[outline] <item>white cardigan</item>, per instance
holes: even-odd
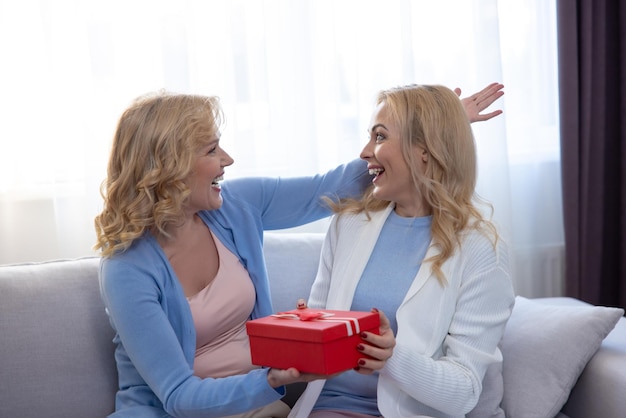
[[[489,365],[503,360],[498,345],[514,304],[514,293],[509,271],[507,248],[500,238],[495,250],[490,240],[480,233],[472,230],[463,235],[462,250],[458,250],[441,266],[448,283],[443,287],[431,272],[431,263],[423,263],[396,314],[398,330],[393,354],[381,371],[378,384],[378,407],[384,417],[393,418],[422,416],[443,417],[462,417],[476,405],[482,388],[482,380]],[[393,209],[393,203],[385,210],[371,214],[371,221],[364,214],[334,216],[324,243],[318,272],[309,301],[309,307],[332,309],[350,309],[356,287],[387,217]],[[292,411],[289,417],[307,417],[325,382],[321,380],[309,384],[305,392]],[[427,252],[426,259],[436,253],[432,246]]]

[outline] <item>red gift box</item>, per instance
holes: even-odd
[[[285,369],[294,367],[301,372],[329,375],[356,367],[359,359],[367,356],[359,352],[356,347],[363,342],[359,334],[365,330],[379,335],[379,313],[353,311],[297,309],[246,322],[246,327],[250,342],[252,363],[256,365]]]

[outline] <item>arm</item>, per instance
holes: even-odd
[[[514,301],[514,295],[504,252],[495,255],[489,243],[480,251],[468,251],[465,242],[463,260],[470,260],[452,272],[455,277],[448,274],[450,282],[440,293],[429,292],[421,298],[417,298],[412,306],[399,310],[397,316],[399,327],[397,343],[394,353],[380,377],[387,382],[387,394],[400,390],[408,396],[423,404],[450,415],[464,415],[475,406],[481,391],[483,377],[489,365],[502,360],[497,347],[512,309]],[[438,310],[428,301],[433,299],[440,301]]]
[[[465,109],[471,123],[482,121],[486,121],[501,114],[503,110],[498,110],[485,114],[480,113],[491,105],[491,104],[504,95],[502,90],[504,86],[499,83],[491,83],[482,90],[466,98],[460,99]],[[461,92],[461,88],[455,88],[455,93],[460,96]]]
[[[225,182],[224,191],[228,190],[228,199],[235,200],[238,206],[247,208],[251,213],[253,217],[260,219],[264,230],[281,229],[295,227],[330,216],[331,212],[321,199],[324,195],[331,198],[344,197],[358,197],[371,181],[371,176],[367,173],[367,162],[357,159],[347,164],[341,165],[325,173],[312,176],[296,177],[279,177],[275,178],[261,177],[253,177],[236,179]]]
[[[282,394],[273,389],[268,383],[267,370],[258,369],[243,375],[219,379],[201,379],[193,375],[192,365],[195,348],[195,335],[188,329],[194,325],[185,320],[184,310],[180,315],[166,314],[161,304],[168,304],[169,313],[177,310],[171,296],[176,296],[176,289],[172,289],[170,295],[165,295],[163,283],[154,277],[160,272],[159,267],[143,266],[116,260],[105,260],[101,272],[101,290],[107,311],[121,343],[116,352],[116,358],[120,372],[120,386],[130,393],[130,399],[137,398],[146,399],[145,406],[157,402],[143,386],[147,385],[160,401],[167,412],[174,416],[200,416],[205,417],[231,415],[262,406],[280,398]]]

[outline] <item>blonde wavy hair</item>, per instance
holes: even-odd
[[[94,248],[101,251],[102,256],[109,256],[125,250],[148,230],[158,235],[168,236],[168,226],[180,224],[184,218],[183,208],[190,194],[186,180],[191,172],[196,157],[201,148],[214,138],[225,119],[217,97],[168,93],[163,91],[138,97],[120,118],[114,137],[107,170],[107,176],[100,189],[104,202],[103,211],[94,219],[97,241]]]
[[[492,240],[494,247],[498,239],[498,234],[494,224],[483,216],[476,206],[476,202],[483,202],[492,212],[492,207],[475,193],[477,170],[476,152],[473,134],[467,115],[458,96],[447,87],[436,85],[410,85],[381,91],[377,96],[376,105],[385,104],[400,129],[403,156],[411,171],[413,185],[426,200],[432,210],[432,245],[439,249],[438,253],[427,260],[432,262],[432,270],[442,285],[447,282],[441,267],[460,245],[462,233],[469,229],[479,230]],[[338,214],[365,212],[369,218],[369,213],[385,209],[390,203],[374,197],[371,185],[359,200],[348,199],[330,203],[331,208]],[[424,175],[418,168],[418,155],[413,151],[418,145],[428,152],[429,157]]]

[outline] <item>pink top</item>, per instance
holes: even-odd
[[[219,268],[216,276],[210,284],[195,295],[187,298],[189,303],[196,331],[196,354],[194,364],[194,375],[201,377],[223,377],[236,374],[242,374],[258,367],[251,364],[248,338],[246,332],[245,324],[251,314],[254,304],[256,295],[254,287],[247,271],[235,255],[231,252],[213,235],[213,239],[217,248],[219,259]]]

